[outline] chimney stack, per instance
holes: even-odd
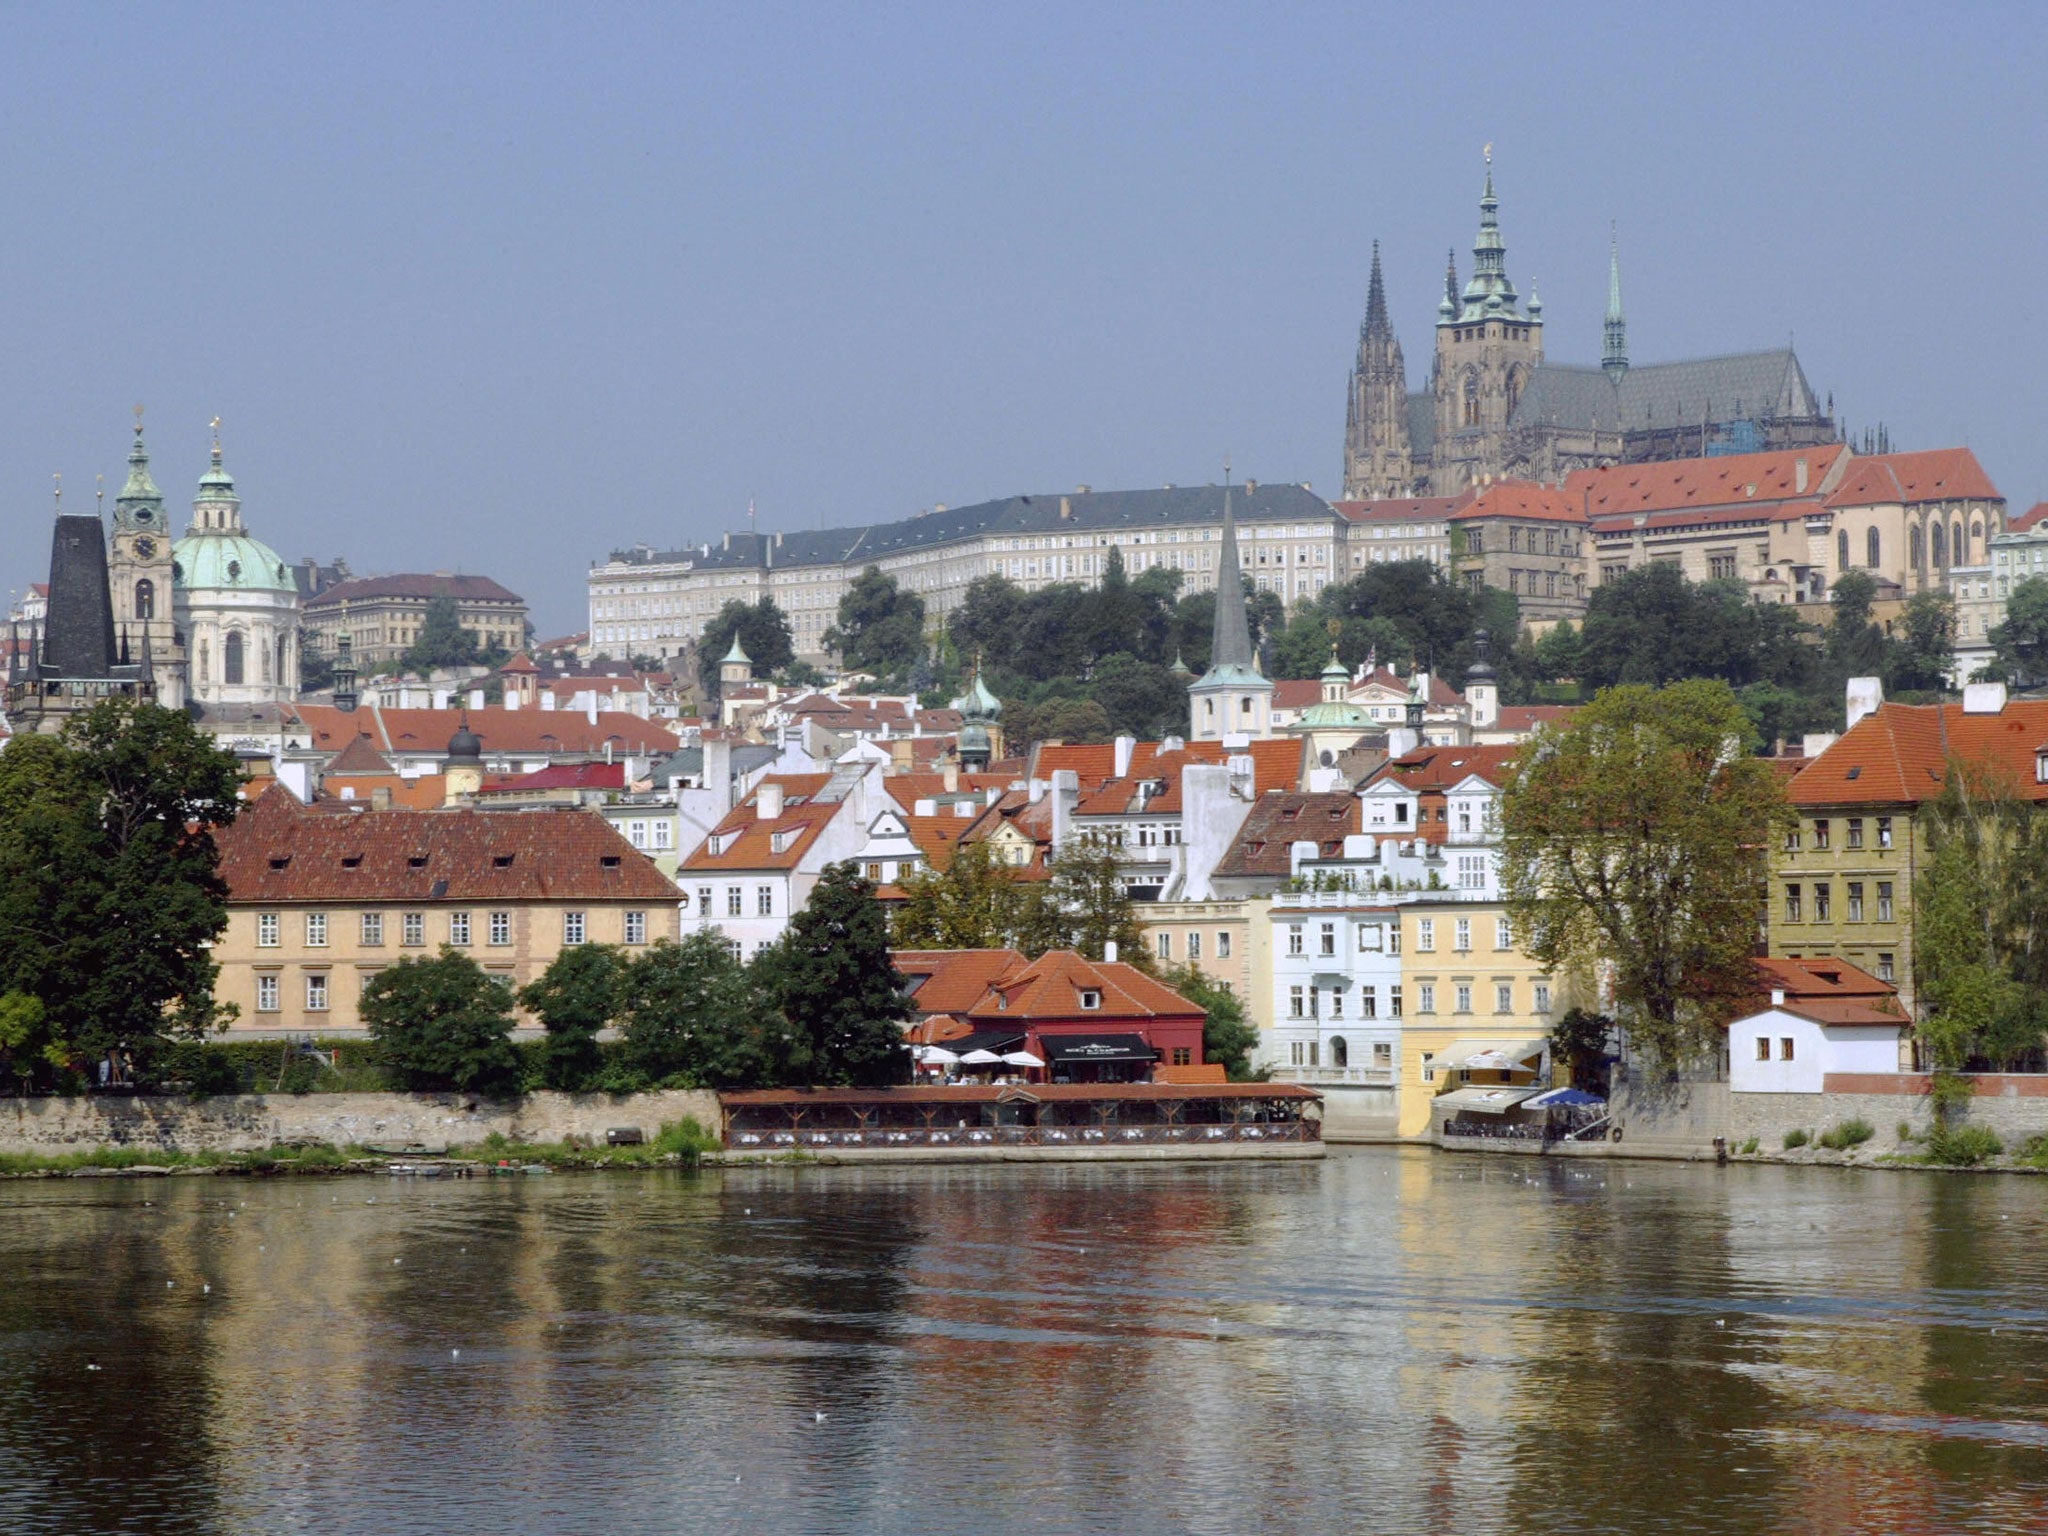
[[[784,808],[784,786],[771,780],[762,782],[757,793],[757,816],[761,821],[773,821],[781,818]]]

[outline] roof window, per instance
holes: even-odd
[[[1847,771],[1845,777],[1850,780],[1854,780],[1860,777],[1861,765],[1853,765]]]
[[[363,861],[363,855],[359,853],[354,855],[343,856],[341,862],[343,867],[351,869],[359,868]]]
[[[1082,989],[1079,994],[1079,1004],[1081,1009],[1085,1011],[1095,1011],[1101,1008],[1101,994],[1099,990],[1093,989]]]
[[[408,867],[415,870],[424,868],[428,862],[428,857],[422,853],[408,857]]]
[[[605,868],[619,868],[621,861],[619,855],[600,855],[601,866]]]
[[[283,856],[273,857],[269,860],[269,868],[274,871],[281,871],[287,869],[291,860],[291,855],[287,854]]]
[[[500,869],[504,869],[512,867],[515,855],[511,854],[498,854],[493,856],[493,867]]]

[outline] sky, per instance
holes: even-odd
[[[1339,490],[1345,394],[1375,238],[1412,380],[1422,383],[1447,247],[1469,274],[1485,144],[1492,143],[1510,276],[1543,296],[1549,357],[1597,359],[1611,224],[1621,246],[1632,358],[1642,362],[1795,343],[1810,380],[1855,432],[1884,422],[1898,448],[1970,444],[2016,510],[2048,496],[2039,363],[2048,351],[2040,95],[2048,6],[1414,6],[438,5],[9,7],[10,90],[1,97],[0,595],[46,577],[53,473],[71,504],[122,481],[133,405],[144,403],[155,474],[181,525],[216,417],[250,530],[289,559],[345,557],[355,573],[452,569],[494,576],[528,598],[543,636],[583,629],[588,565],[637,541],[671,548],[745,526],[750,500],[763,530],[856,524],[1018,493],[1198,482],[1235,474]]]

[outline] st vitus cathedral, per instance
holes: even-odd
[[[1601,360],[1595,367],[1545,361],[1541,299],[1532,291],[1524,307],[1508,274],[1489,153],[1471,278],[1460,290],[1454,252],[1447,266],[1428,389],[1409,390],[1403,353],[1388,316],[1377,243],[1373,252],[1367,306],[1348,394],[1344,492],[1346,500],[1454,494],[1488,477],[1557,482],[1571,470],[1613,464],[1809,446],[1838,440],[1837,427],[1810,387],[1793,350],[1786,348],[1640,366],[1630,365],[1617,250],[1610,249],[1609,291]]]

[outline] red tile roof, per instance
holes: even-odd
[[[2026,511],[2007,520],[2005,531],[2018,532],[2030,531],[2039,525],[2044,517],[2048,515],[2048,501],[2036,503]]]
[[[1321,700],[1321,683],[1319,678],[1302,679],[1283,679],[1274,681],[1271,702],[1273,709],[1300,711]]]
[[[1580,499],[1557,488],[1521,481],[1501,481],[1486,487],[1470,500],[1447,514],[1449,521],[1467,521],[1496,517],[1585,524],[1586,514]]]
[[[1831,507],[1924,503],[1929,501],[2002,499],[1969,447],[1885,454],[1856,459],[1826,503]]]
[[[1613,466],[1573,472],[1565,478],[1564,495],[1581,505],[1593,520],[1628,514],[1769,503],[1819,495],[1824,482],[1848,449],[1842,444],[1801,449]],[[1805,489],[1800,489],[1799,463],[1806,463]]]
[[[397,574],[346,580],[325,589],[305,601],[304,610],[309,613],[351,602],[390,598],[424,600],[447,595],[460,601],[494,601],[522,605],[524,600],[488,577],[459,575]]]
[[[1999,714],[1966,714],[1960,705],[1882,705],[1809,762],[1787,785],[1790,802],[1799,807],[1872,804],[1918,805],[1941,795],[1950,758],[1967,765],[1988,764],[2020,795],[2033,801],[2048,801],[2048,784],[2037,781],[2036,752],[2048,744],[2048,700],[2011,700]]]
[[[375,748],[367,734],[358,734],[347,743],[327,764],[321,772],[328,777],[364,774],[391,775],[396,771],[389,760]]]
[[[782,814],[771,821],[761,817],[758,802],[760,786],[722,820],[709,837],[682,861],[681,870],[696,872],[794,869],[825,827],[847,806],[848,802],[811,800],[830,778],[828,774],[771,776],[761,782],[782,785],[785,797]]]
[[[1428,746],[1387,762],[1365,782],[1369,785],[1391,779],[1417,791],[1446,791],[1476,774],[1497,787],[1505,785],[1521,745],[1502,745]]]
[[[910,980],[924,979],[912,994],[911,1005],[918,1012],[926,1015],[963,1013],[986,995],[991,984],[1009,972],[1026,964],[1024,955],[1008,948],[940,951],[892,951],[892,960],[898,972]]]
[[[311,814],[289,794],[266,794],[217,836],[229,902],[243,905],[294,902],[624,901],[676,902],[678,889],[595,812],[371,811],[348,815]]]
[[[446,778],[438,774],[406,778],[393,774],[380,775],[347,775],[339,782],[325,785],[310,808],[317,811],[357,810],[369,807],[380,790],[390,792],[392,809],[435,810],[446,803]]]
[[[677,736],[663,725],[622,711],[599,711],[595,726],[582,711],[548,711],[490,706],[478,709],[382,709],[368,706],[348,713],[331,706],[302,704],[291,707],[311,734],[314,747],[337,751],[360,734],[370,734],[373,745],[383,752],[442,753],[466,716],[471,729],[481,738],[486,754],[510,752],[602,756],[608,743],[615,752],[673,753],[681,745]]]
[[[1203,1009],[1126,962],[1089,962],[1072,951],[1054,950],[993,982],[983,997],[965,1011],[968,1018],[980,1026],[996,1023],[1023,1025],[1042,1019],[1100,1018],[1107,1029],[1116,1019],[1203,1017]],[[1083,1009],[1080,998],[1084,989],[1101,993],[1099,1009]]]
[[[1907,1021],[1894,986],[1844,960],[1827,957],[1786,958],[1772,957],[1756,960],[1758,992],[1756,1010],[1769,1006],[1772,992],[1781,992],[1786,1000],[1778,1006],[1822,1024],[1903,1026]]]
[[[1291,872],[1291,846],[1296,841],[1315,842],[1322,857],[1341,857],[1343,837],[1363,831],[1359,799],[1348,791],[1315,792],[1281,791],[1261,795],[1252,806],[1217,869],[1218,876],[1288,876]]]
[[[550,765],[534,772],[486,776],[479,787],[482,793],[592,788],[597,789],[623,789],[625,785],[625,764],[591,762],[587,763]]]
[[[1584,706],[1577,705],[1537,705],[1523,706],[1503,705],[1498,710],[1499,725],[1504,730],[1531,731],[1540,725],[1560,725],[1566,722]]]
[[[1253,758],[1256,792],[1298,786],[1306,747],[1303,738],[1257,739],[1234,751],[1215,741],[1188,741],[1178,752],[1183,761],[1221,764],[1233,755],[1248,754]],[[1056,770],[1068,768],[1076,769],[1084,795],[1108,782],[1115,774],[1114,743],[1070,744],[1040,743],[1034,750],[1031,775],[1047,782]],[[1133,778],[1159,777],[1147,767],[1161,759],[1161,742],[1137,742],[1133,751],[1128,775]]]

